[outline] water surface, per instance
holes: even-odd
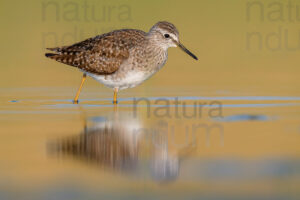
[[[143,100],[137,96],[120,98],[117,108],[110,103],[112,99],[87,91],[79,105],[73,105],[68,93],[57,98],[51,96],[47,99],[40,94],[38,98],[32,98],[29,91],[27,96],[7,96],[1,99],[0,117],[1,121],[0,144],[0,199],[14,198],[31,199],[98,199],[102,197],[116,199],[123,197],[130,199],[134,198],[195,199],[246,199],[295,199],[299,196],[300,166],[300,97],[294,96],[219,96],[153,96]]]

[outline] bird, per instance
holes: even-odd
[[[78,100],[82,87],[87,76],[89,76],[108,87],[113,89],[113,104],[117,104],[117,93],[121,90],[138,86],[157,72],[165,65],[168,57],[168,48],[173,47],[178,47],[196,60],[199,59],[180,42],[178,29],[172,23],[165,21],[159,21],[147,32],[135,29],[124,29],[116,30],[81,41],[72,45],[52,48],[46,48],[52,53],[46,53],[45,56],[61,63],[69,65],[78,68],[83,74],[81,82],[73,102],[74,104],[78,104]]]

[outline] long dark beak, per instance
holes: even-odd
[[[192,53],[182,44],[181,43],[174,40],[174,41],[177,45],[179,47],[185,52],[189,55],[196,60],[198,60],[198,58]]]

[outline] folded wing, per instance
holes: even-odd
[[[145,40],[145,33],[141,31],[137,30],[129,29],[123,29],[94,37],[75,44],[70,46],[51,48],[47,49],[55,53],[46,53],[45,55],[50,58],[62,63],[72,66],[76,67],[90,73],[99,74],[109,74],[113,73],[118,70],[121,64],[129,58],[130,54],[130,49],[136,45],[138,45]]]

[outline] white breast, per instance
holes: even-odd
[[[93,78],[97,81],[103,84],[108,87],[113,88],[119,88],[119,90],[130,88],[134,87],[140,84],[149,77],[149,75],[143,72],[139,71],[129,71],[123,78],[115,79],[110,75],[104,76],[106,75],[94,75],[96,74],[87,73],[87,75],[92,77]]]
[[[92,74],[87,72],[86,74],[101,83],[108,87],[113,88],[117,88],[120,90],[134,87],[140,84],[144,81],[149,78],[163,67],[167,59],[167,51],[159,49],[155,49],[153,50],[154,58],[149,62],[142,63],[140,64],[143,66],[137,66],[132,63],[135,63],[136,58],[133,56],[131,57],[119,67],[123,69],[118,70],[114,73],[110,75],[100,75]],[[133,70],[132,71],[132,67],[137,67]],[[146,65],[148,67],[145,67],[142,65]],[[141,55],[142,58],[139,59],[144,59]]]

